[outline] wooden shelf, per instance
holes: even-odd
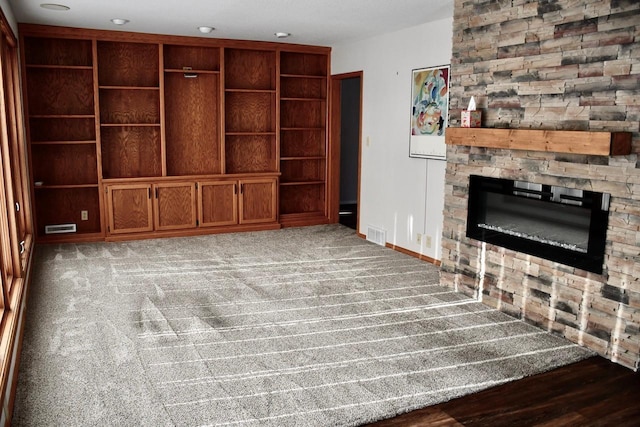
[[[104,90],[144,90],[159,91],[160,88],[157,86],[99,86],[99,89]]]
[[[164,69],[165,74],[166,73],[170,73],[189,74],[220,74],[220,71],[206,70],[195,69],[191,70],[177,69]]]
[[[83,184],[73,185],[70,184],[66,185],[33,185],[36,190],[59,189],[69,189],[90,188],[99,188],[99,184]]]
[[[326,76],[322,75],[318,75],[298,74],[293,74],[281,73],[280,76],[286,78],[307,79],[326,79]]]
[[[226,90],[225,88],[225,92],[230,93],[274,93],[277,92],[273,89],[235,89],[231,88],[231,89],[227,88]]]
[[[28,117],[31,119],[95,119],[95,115],[83,114],[32,114]]]
[[[493,148],[550,152],[607,156],[614,155],[627,155],[631,153],[631,133],[627,132],[558,131],[554,130],[473,128],[447,128],[445,134],[446,144]]]
[[[63,70],[93,70],[93,66],[71,65],[52,65],[30,64],[26,64],[27,69],[40,69]]]
[[[266,132],[252,132],[248,131],[250,132],[226,132],[225,135],[232,136],[258,136],[262,135],[267,136],[272,136],[276,135],[276,132],[270,132],[272,131]]]
[[[323,156],[300,156],[296,157],[281,157],[280,161],[287,161],[306,160],[323,160],[326,158]]]
[[[92,145],[96,144],[96,140],[87,140],[81,141],[83,140],[74,141],[76,140],[72,140],[70,141],[33,141],[32,140],[31,145]]]
[[[283,186],[290,186],[311,185],[321,185],[325,183],[325,181],[318,180],[298,181],[287,181],[281,180],[280,185]]]
[[[302,98],[280,97],[281,101],[286,101],[305,102],[319,102],[325,101],[325,98]]]
[[[162,126],[158,123],[103,123],[99,125],[102,127],[158,127]]]

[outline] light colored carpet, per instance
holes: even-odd
[[[437,267],[365,241],[343,226],[333,225],[262,232],[111,243],[39,246],[30,296],[13,426],[88,426],[92,425],[191,426],[207,425],[274,426],[349,426],[386,418],[583,359],[591,353],[564,340],[494,310],[440,285]]]

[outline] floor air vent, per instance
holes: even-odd
[[[45,234],[50,234],[71,233],[75,233],[76,231],[76,224],[60,224],[58,225],[46,225],[45,228]]]
[[[386,231],[372,226],[368,226],[367,229],[366,240],[367,240],[382,246],[385,246],[386,242]]]

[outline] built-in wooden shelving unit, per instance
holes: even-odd
[[[327,128],[329,48],[271,43],[151,35],[20,24],[23,65],[26,71],[24,85],[36,222],[39,241],[72,241],[150,237],[275,228],[288,225],[308,225],[328,222],[327,199]],[[69,234],[47,234],[46,225],[76,224],[78,230]]]

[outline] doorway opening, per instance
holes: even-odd
[[[338,222],[353,229],[358,231],[360,174],[361,111],[362,87],[362,72],[357,72],[332,76],[333,97],[334,107],[340,111],[334,111],[332,131],[333,137],[333,143],[339,153],[339,162],[338,215]]]

